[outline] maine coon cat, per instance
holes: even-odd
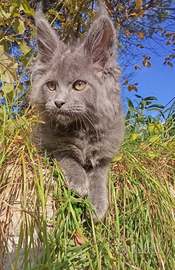
[[[38,58],[35,67],[35,78],[30,97],[31,104],[35,105],[38,109],[40,113],[40,118],[45,124],[40,124],[37,130],[41,130],[38,134],[41,140],[42,147],[54,156],[64,174],[69,189],[76,190],[79,195],[83,197],[87,195],[94,206],[97,216],[103,220],[108,207],[108,173],[111,159],[116,155],[123,138],[124,132],[124,122],[120,97],[120,71],[115,60],[116,42],[115,30],[111,21],[106,12],[102,12],[95,21],[87,34],[85,39],[81,42],[78,40],[76,44],[64,44],[57,36],[43,16],[41,11],[37,11],[35,16],[37,41],[38,47]]]

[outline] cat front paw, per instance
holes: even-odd
[[[76,190],[76,193],[82,197],[84,197],[88,195],[89,193],[89,187],[88,182],[83,183],[79,184],[72,182],[71,181],[68,185],[68,188],[73,191]]]
[[[106,213],[107,212],[109,203],[107,198],[100,198],[97,196],[96,198],[89,196],[89,198],[91,202],[94,207],[96,215],[94,213],[93,215],[93,219],[95,223],[99,222],[99,220],[103,221],[105,217]]]

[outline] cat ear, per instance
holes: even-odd
[[[57,36],[49,24],[43,16],[41,11],[39,10],[37,10],[35,16],[36,33],[38,48],[38,56],[40,61],[44,63],[50,61],[52,58],[56,49],[57,49],[58,45],[59,41],[60,42]]]
[[[107,61],[115,52],[116,47],[115,44],[116,39],[115,30],[113,25],[111,21],[108,17],[109,16],[100,16],[99,18],[95,20],[91,28],[86,37],[84,44],[84,48],[88,55],[89,54],[92,58],[93,63],[97,62],[101,64],[104,67]]]

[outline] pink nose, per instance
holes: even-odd
[[[57,101],[57,100],[54,102],[58,109],[59,107],[59,109],[66,103],[63,101]]]

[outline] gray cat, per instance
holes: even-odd
[[[87,195],[94,206],[98,218],[103,219],[108,207],[108,173],[111,159],[116,155],[124,135],[124,120],[120,97],[120,71],[115,60],[116,42],[116,38],[114,26],[105,11],[95,20],[84,41],[71,44],[65,44],[59,39],[43,16],[41,11],[37,11],[35,16],[38,51],[38,58],[35,67],[35,77],[33,86],[30,97],[31,104],[36,106],[40,113],[40,119],[46,123],[39,125],[41,142],[44,149],[53,154],[64,174],[69,189],[76,190],[79,195],[83,197]]]

